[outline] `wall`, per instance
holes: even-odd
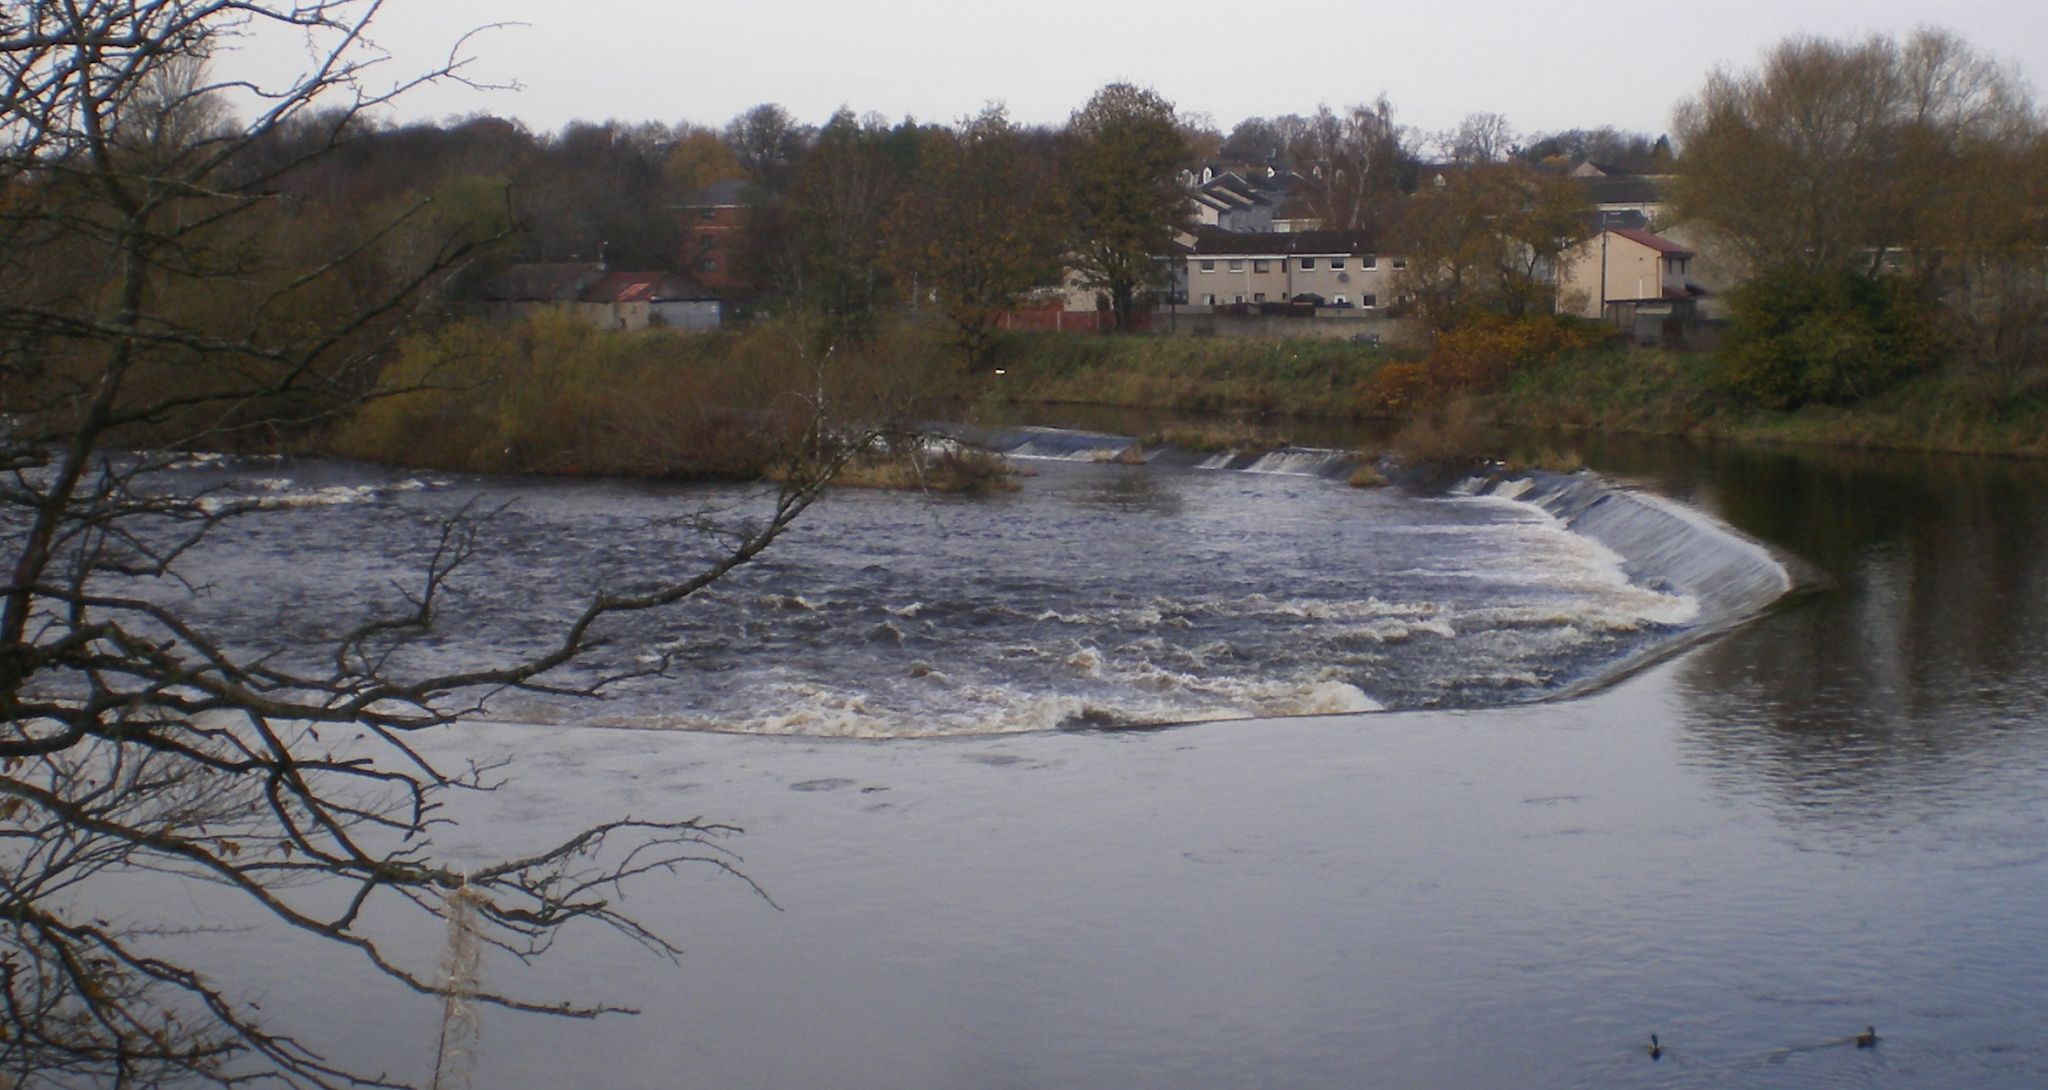
[[[1383,346],[1420,347],[1427,343],[1427,326],[1413,318],[1388,318],[1370,311],[1319,309],[1312,318],[1260,315],[1234,315],[1216,312],[1221,308],[1190,306],[1157,309],[1151,316],[1150,330],[1168,335],[1290,339],[1347,340],[1360,336],[1377,336]]]

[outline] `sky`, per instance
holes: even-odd
[[[1118,80],[1147,86],[1226,132],[1242,117],[1304,113],[1388,95],[1398,121],[1427,132],[1449,129],[1470,112],[1498,112],[1523,134],[1608,125],[1655,135],[1669,130],[1671,111],[1716,68],[1750,69],[1768,47],[1793,34],[1846,38],[1933,25],[1957,32],[1983,52],[2018,69],[2039,94],[2048,76],[2048,0],[1748,0],[1629,6],[1605,0],[1336,0],[1321,5],[1122,0],[1075,4],[814,0],[388,0],[372,31],[394,74],[435,65],[467,30],[496,22],[466,42],[470,78],[519,88],[486,92],[451,86],[414,91],[394,119],[435,121],[476,112],[512,117],[543,133],[573,120],[686,121],[717,126],[759,102],[779,102],[801,121],[818,123],[841,105],[886,117],[951,122],[999,101],[1018,122],[1060,124],[1101,85]],[[246,60],[272,79],[304,55],[287,42],[259,40],[245,48]]]

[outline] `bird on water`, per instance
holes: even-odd
[[[1653,1060],[1660,1060],[1663,1053],[1662,1047],[1657,1034],[1650,1034],[1650,1043],[1647,1049],[1648,1056]]]
[[[1856,1048],[1874,1048],[1879,1040],[1873,1025],[1866,1027],[1866,1030],[1856,1035],[1855,1040]]]

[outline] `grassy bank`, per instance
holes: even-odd
[[[1095,404],[1166,410],[1174,413],[1244,416],[1283,415],[1349,419],[1376,414],[1378,407],[1372,399],[1374,379],[1389,361],[1405,357],[1394,350],[1330,341],[1084,335],[1037,333],[1014,335],[1002,343],[994,362],[1005,374],[984,376],[983,398],[1013,404]]]
[[[1001,364],[1008,374],[983,380],[983,399],[1001,404],[1080,403],[1245,417],[1397,418],[1411,421],[1409,441],[1436,454],[1475,442],[1487,429],[1506,428],[1686,436],[1924,451],[2032,456],[2048,455],[2048,396],[1991,396],[1968,375],[1935,371],[1852,405],[1811,405],[1787,412],[1749,408],[1722,390],[1717,356],[1627,345],[1568,322],[1561,338],[1503,323],[1489,331],[1458,331],[1427,353],[1323,342],[1035,334],[1006,341]]]
[[[1507,426],[1666,435],[1692,435],[1752,441],[1937,452],[2030,456],[2048,455],[2048,399],[2038,395],[1992,397],[1968,376],[1939,372],[1920,375],[1886,392],[1849,405],[1809,405],[1789,412],[1748,408],[1716,391],[1714,356],[1611,345],[1596,350],[1568,353],[1519,373],[1485,401],[1488,418]]]

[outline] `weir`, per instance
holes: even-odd
[[[515,693],[493,704],[492,716],[530,722],[866,737],[975,734],[1522,703],[1584,693],[1763,610],[1795,583],[1770,550],[1685,507],[1583,475],[1384,468],[1399,488],[1358,490],[1339,484],[1362,460],[1350,451],[1303,447],[1216,454],[1098,432],[1016,427],[955,439],[1037,464],[1027,486],[984,504],[855,490],[822,504],[767,557],[698,596],[691,609],[633,620],[589,669],[629,673],[636,647],[675,658],[672,670],[614,685],[602,707]],[[215,591],[190,607],[206,622],[284,657],[298,646],[278,617],[347,616],[388,573],[362,557],[417,549],[416,529],[461,510],[485,490],[520,501],[500,522],[497,548],[475,568],[468,594],[443,617],[451,638],[408,652],[456,664],[500,645],[527,617],[574,609],[590,579],[625,578],[640,557],[673,554],[676,504],[743,506],[760,495],[738,487],[655,489],[604,482],[399,480],[338,464],[297,466],[292,480],[220,467],[179,470],[185,490],[305,508],[261,542],[222,535],[188,561]]]
[[[955,429],[938,429],[943,433],[1006,457],[1027,460],[1114,462],[1340,479],[1348,475],[1362,460],[1356,452],[1336,449],[1284,446],[1266,450],[1209,452],[1183,449],[1168,443],[1148,443],[1134,436],[1040,427],[1020,427],[977,432]]]
[[[1691,596],[1700,604],[1699,630],[1716,631],[1758,614],[1798,585],[1789,566],[1770,549],[1700,511],[1649,493],[1619,487],[1593,474],[1567,474],[1543,471],[1509,474],[1488,471],[1465,478],[1450,490],[1453,494],[1500,497],[1534,505],[1560,520],[1571,531],[1601,544],[1618,555],[1631,581],[1652,589]]]
[[[1405,467],[1383,458],[1378,466],[1389,480],[1412,491],[1511,499],[1530,504],[1560,520],[1566,528],[1615,552],[1632,582],[1657,591],[1690,596],[1700,603],[1699,633],[1713,633],[1757,614],[1799,585],[1788,563],[1767,547],[1698,510],[1655,495],[1617,485],[1594,474],[1488,469],[1445,480],[1443,466]],[[1208,453],[1184,450],[1168,444],[1147,445],[1136,437],[1041,427],[1020,427],[960,436],[1005,457],[1194,467],[1198,469],[1343,479],[1365,459],[1347,450],[1285,446],[1266,451]]]

